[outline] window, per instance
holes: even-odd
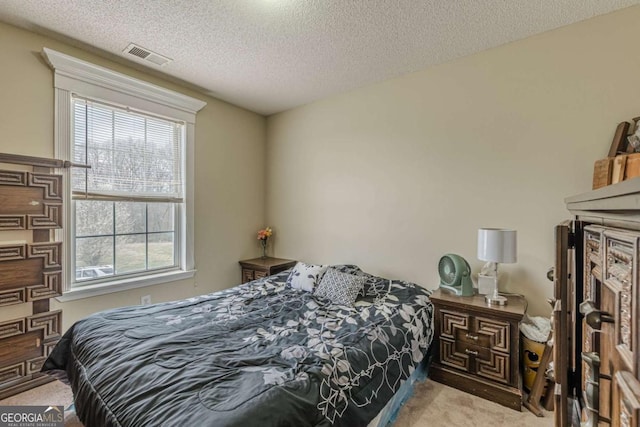
[[[56,109],[56,157],[91,168],[76,167],[63,172],[65,187],[65,229],[60,235],[64,245],[63,300],[73,299],[179,279],[193,276],[193,139],[195,127],[195,113],[204,106],[202,102],[94,65],[45,48],[43,54],[55,71]]]
[[[182,155],[184,143],[184,127],[182,123],[131,111],[74,96],[72,100],[72,118],[73,140],[71,157],[75,163],[91,165],[89,169],[79,168],[72,169],[71,187],[73,200],[70,207],[74,225],[74,258],[75,284],[104,281],[110,278],[178,267],[180,248],[176,233],[180,228],[183,199]]]

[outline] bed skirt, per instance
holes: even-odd
[[[416,383],[426,380],[428,373],[428,368],[431,358],[431,348],[421,363],[417,367],[417,368],[397,391],[394,396],[368,425],[367,427],[385,427],[392,426],[395,422],[401,408],[412,396]]]

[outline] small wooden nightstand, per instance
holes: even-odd
[[[508,296],[508,303],[504,306],[488,306],[482,295],[463,297],[453,295],[439,289],[430,296],[435,308],[434,318],[435,324],[435,357],[429,375],[433,380],[520,411],[522,403],[521,380],[519,372],[519,323],[524,315],[526,304],[524,298],[517,296]]]
[[[296,264],[296,260],[283,259],[268,257],[264,258],[258,258],[239,261],[242,268],[242,283],[278,273],[292,267]]]

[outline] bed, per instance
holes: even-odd
[[[350,264],[333,267],[343,273],[363,277],[364,285],[353,306],[345,306],[288,285],[289,270],[222,291],[183,300],[146,306],[125,307],[97,313],[75,323],[64,335],[44,364],[43,371],[64,379],[72,385],[77,416],[87,426],[286,426],[365,426],[378,414],[422,362],[431,344],[433,311],[428,291],[412,283],[373,276]]]

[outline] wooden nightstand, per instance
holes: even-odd
[[[296,264],[296,260],[283,259],[268,257],[264,258],[258,258],[239,261],[242,268],[242,283],[278,273],[292,267]]]
[[[483,295],[459,297],[437,289],[430,298],[435,308],[434,319],[435,323],[434,362],[430,369],[429,377],[436,381],[520,411],[522,403],[521,380],[519,372],[519,325],[526,308],[526,301],[520,296],[508,296],[507,306],[487,306]]]

